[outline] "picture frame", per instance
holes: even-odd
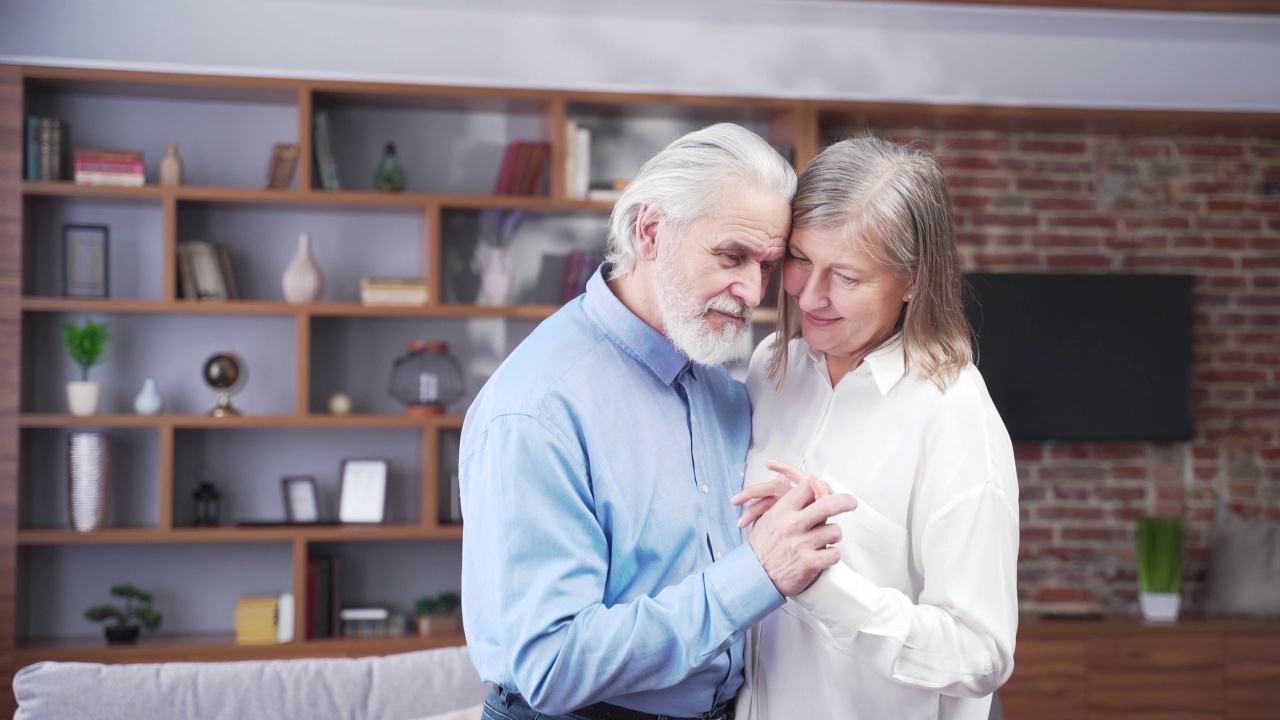
[[[283,494],[286,520],[290,523],[316,523],[320,521],[319,500],[315,478],[311,476],[287,476],[282,479],[282,490]]]
[[[295,143],[276,143],[272,152],[272,157],[267,175],[266,189],[288,189],[292,182],[299,155],[299,145]]]
[[[63,226],[63,277],[64,295],[68,297],[105,298],[109,296],[109,227],[105,225],[89,224],[68,224]]]
[[[341,523],[382,523],[385,516],[386,488],[389,465],[385,459],[344,459],[341,464],[339,503],[338,517]]]

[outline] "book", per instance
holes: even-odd
[[[182,297],[202,301],[224,301],[238,298],[236,286],[232,274],[230,255],[226,248],[217,244],[196,240],[178,242],[177,252],[180,287]]]
[[[564,301],[562,297],[570,262],[570,254],[557,254],[544,253],[540,262],[538,274],[534,284],[532,302],[536,304],[549,305],[557,305]]]
[[[295,610],[293,592],[283,592],[278,597],[276,620],[276,642],[281,644],[293,642],[294,637],[294,620]]]
[[[273,149],[272,157],[267,176],[267,189],[286,189],[290,187],[297,163],[299,152],[299,145],[295,143],[276,143]]]
[[[42,122],[43,118],[33,115],[26,118],[25,167],[24,179],[31,181],[38,181],[42,179],[40,173],[40,142]]]
[[[336,165],[333,154],[328,113],[318,110],[314,115],[313,122],[313,139],[316,169],[322,189],[330,191],[340,190],[340,185]]]

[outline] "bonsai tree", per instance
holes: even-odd
[[[123,599],[123,607],[110,604],[101,604],[90,607],[84,613],[84,617],[92,621],[103,621],[115,618],[115,623],[107,628],[109,640],[114,640],[112,630],[132,628],[132,636],[136,638],[138,623],[153,630],[159,627],[163,616],[152,607],[153,595],[127,583],[110,586],[110,595]]]
[[[105,324],[87,320],[81,326],[65,320],[62,327],[62,340],[73,360],[82,370],[82,381],[88,381],[88,372],[91,367],[100,363],[106,348],[113,337]]]
[[[460,607],[461,599],[457,592],[445,591],[433,597],[424,597],[417,600],[415,604],[415,612],[417,616],[444,615],[455,613]]]
[[[457,592],[447,591],[439,594],[418,599],[415,604],[415,612],[417,616],[419,634],[424,636],[456,634],[462,632],[460,613],[461,597]]]

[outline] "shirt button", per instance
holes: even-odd
[[[705,483],[700,486],[701,491],[705,494],[709,493],[709,486]]]
[[[691,424],[695,422],[696,422],[696,414],[691,414],[690,419]]]
[[[718,551],[714,553],[714,557],[716,560],[720,560],[722,558],[723,554],[724,553]]]

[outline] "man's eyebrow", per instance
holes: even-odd
[[[730,251],[752,256],[770,256],[774,255],[773,249],[766,246],[748,244],[740,240],[730,239],[722,242],[714,248],[718,251]],[[778,256],[785,253],[785,247],[780,248],[776,248]]]

